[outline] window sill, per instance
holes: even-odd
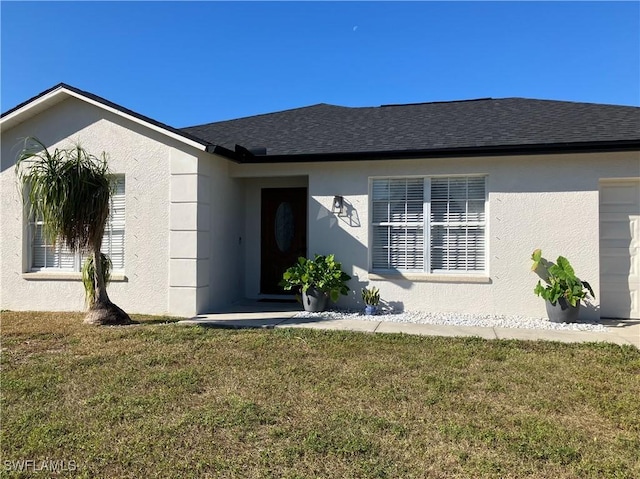
[[[82,274],[79,272],[51,272],[37,271],[35,272],[23,273],[22,278],[26,280],[47,281],[82,281]],[[113,282],[128,282],[128,279],[124,273],[112,273],[110,281]]]
[[[409,273],[368,273],[368,280],[392,281],[401,280],[416,282],[449,283],[460,283],[483,284],[488,284],[492,282],[490,277],[482,275],[431,274]]]

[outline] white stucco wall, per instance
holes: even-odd
[[[335,253],[351,276],[352,297],[340,301],[340,306],[353,306],[358,303],[360,287],[371,285],[379,286],[383,300],[404,309],[546,317],[544,302],[532,293],[538,278],[530,270],[530,255],[535,248],[542,248],[545,257],[554,261],[559,254],[569,258],[581,278],[590,282],[599,297],[599,262],[598,185],[601,178],[636,177],[640,175],[640,155],[636,152],[508,157],[348,162],[333,164],[331,168],[319,163],[287,165],[232,165],[232,176],[270,178],[282,175],[308,175],[309,207],[308,255]],[[384,176],[487,175],[487,228],[488,268],[486,276],[467,280],[456,277],[449,281],[424,275],[412,275],[410,280],[369,274],[369,237],[368,194],[370,178]],[[333,195],[343,195],[348,209],[347,217],[338,217],[330,211]],[[597,299],[583,310],[583,317],[595,318],[599,316]]]
[[[77,275],[71,275],[73,279],[53,280],[43,272],[38,280],[28,274],[26,260],[27,255],[26,226],[14,172],[15,157],[21,147],[20,138],[36,136],[51,148],[59,147],[66,148],[77,142],[96,156],[105,150],[109,155],[111,171],[126,177],[125,281],[113,281],[108,288],[109,294],[114,302],[130,313],[178,314],[182,311],[171,310],[169,298],[170,270],[170,194],[181,195],[180,187],[171,182],[172,167],[196,163],[199,152],[195,149],[131,121],[76,99],[68,99],[34,117],[2,133],[1,168],[0,178],[1,196],[0,213],[2,220],[0,256],[0,308],[18,310],[84,310],[83,286]]]
[[[240,180],[230,177],[228,173],[229,161],[220,157],[203,153],[199,165],[200,178],[207,181],[200,185],[200,192],[198,228],[199,232],[198,245],[200,253],[199,269],[200,277],[197,304],[197,313],[210,312],[223,308],[244,297],[244,197]]]

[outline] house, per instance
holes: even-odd
[[[78,258],[43,242],[37,218],[26,217],[13,166],[23,137],[35,136],[54,149],[78,142],[95,155],[107,151],[118,185],[104,247],[117,260],[109,296],[127,312],[188,316],[217,310],[243,298],[280,298],[280,273],[299,256],[334,253],[351,277],[352,296],[340,299],[339,307],[355,306],[362,286],[378,285],[383,299],[398,309],[545,317],[544,302],[532,293],[537,277],[529,270],[531,251],[540,247],[550,260],[562,254],[570,259],[580,277],[591,282],[597,297],[581,312],[585,318],[611,317],[640,318],[640,107],[510,98],[351,108],[324,104],[180,129],[165,125],[95,95],[62,83],[1,114],[0,310],[81,310],[84,305]]]

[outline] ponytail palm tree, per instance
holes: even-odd
[[[93,291],[86,290],[93,296],[88,298],[89,310],[84,322],[91,324],[128,324],[133,323],[127,313],[111,302],[107,294],[103,256],[100,250],[108,216],[110,200],[113,190],[105,152],[100,159],[90,154],[78,144],[72,148],[49,152],[45,145],[36,138],[27,138],[16,164],[16,173],[27,193],[30,215],[43,219],[43,235],[53,244],[58,241],[62,242],[73,252],[86,252],[92,255],[93,266],[90,270],[93,274],[92,280],[85,278],[85,285],[93,286]]]

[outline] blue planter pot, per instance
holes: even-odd
[[[378,306],[366,305],[365,310],[365,315],[376,315],[378,310]]]

